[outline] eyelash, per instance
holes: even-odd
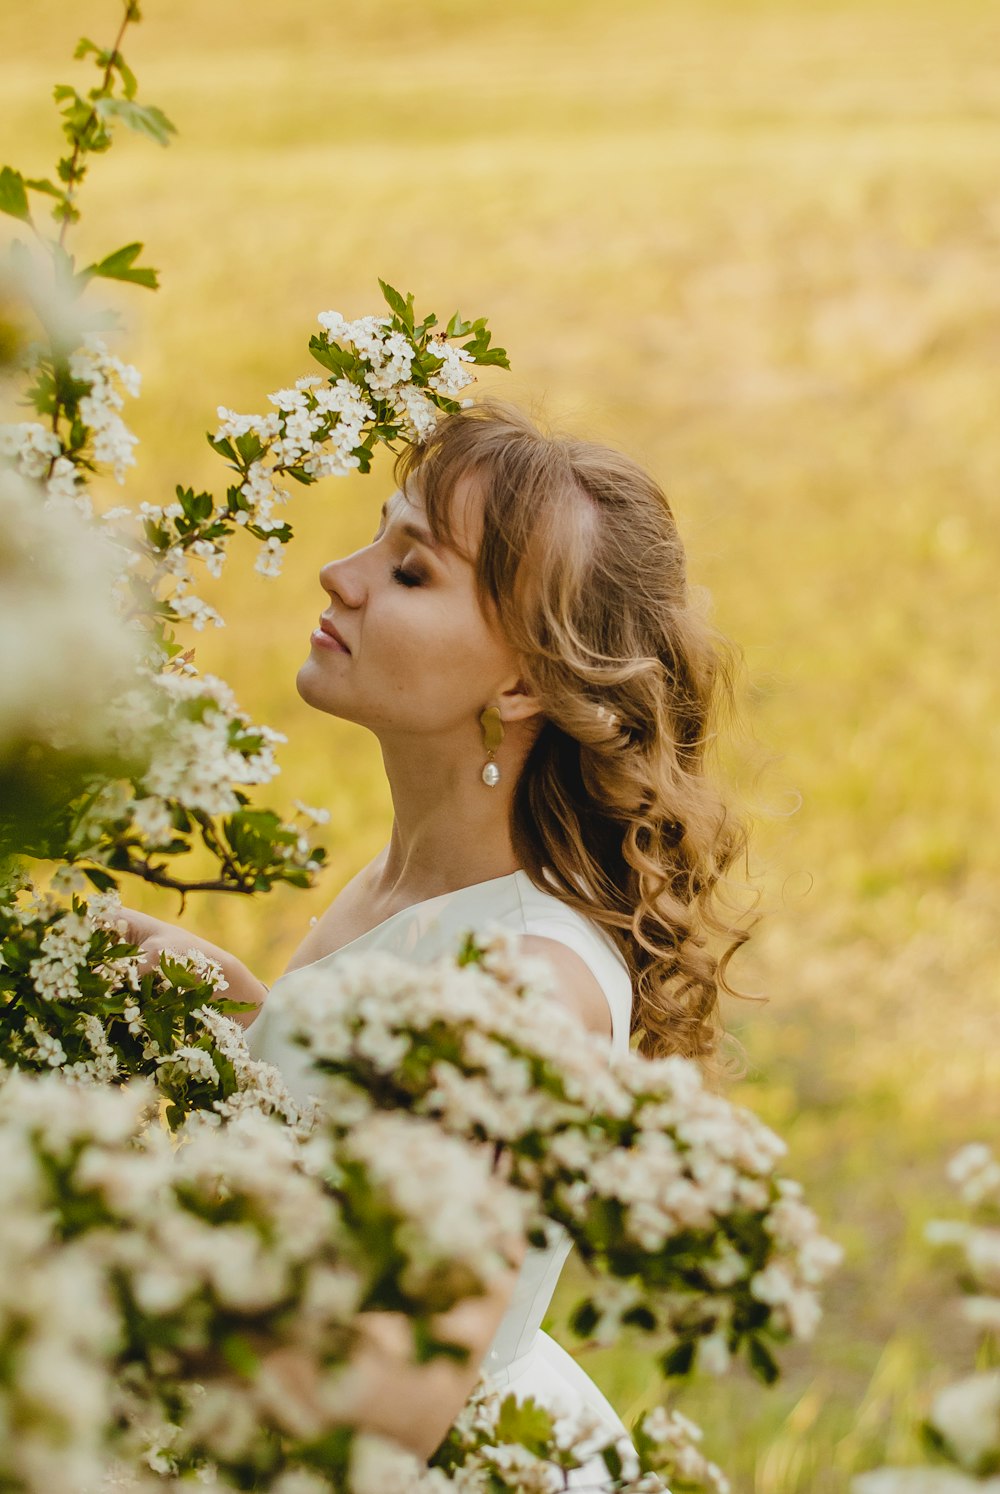
[[[423,584],[423,577],[406,571],[402,566],[397,565],[391,568],[391,574],[398,583],[407,587],[412,588]],[[381,528],[372,541],[373,545],[380,539],[383,532]]]
[[[394,566],[391,572],[392,576],[401,584],[410,587],[418,586],[422,584],[422,578],[406,571],[402,566]]]

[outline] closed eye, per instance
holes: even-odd
[[[391,574],[398,583],[408,587],[420,586],[424,582],[422,577],[406,571],[402,566],[393,566]]]

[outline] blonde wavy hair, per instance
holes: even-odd
[[[735,714],[736,647],[705,620],[703,598],[688,587],[684,550],[668,500],[654,479],[626,455],[592,442],[542,433],[518,408],[487,399],[441,420],[424,444],[403,449],[395,465],[400,486],[414,479],[434,539],[456,548],[450,503],[458,480],[471,477],[483,501],[483,530],[474,572],[480,602],[520,657],[545,718],[515,787],[511,811],[512,844],[531,881],[606,929],[629,966],[634,992],[632,1028],[639,1050],[654,1057],[679,1054],[708,1062],[722,1035],[718,994],[744,995],[727,984],[726,965],[750,934],[725,915],[724,875],[748,843],[748,821],[733,809],[705,769],[717,719],[726,707]]]

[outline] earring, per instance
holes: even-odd
[[[490,787],[496,786],[500,778],[500,768],[494,760],[494,752],[503,740],[504,732],[499,710],[495,705],[484,709],[480,716],[480,720],[483,731],[484,744],[488,754],[488,759],[482,770],[481,776],[484,783]]]

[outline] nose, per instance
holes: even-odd
[[[337,596],[346,607],[358,607],[362,601],[361,580],[359,569],[351,564],[353,557],[345,557],[326,562],[320,569],[319,578],[321,586],[331,597]]]

